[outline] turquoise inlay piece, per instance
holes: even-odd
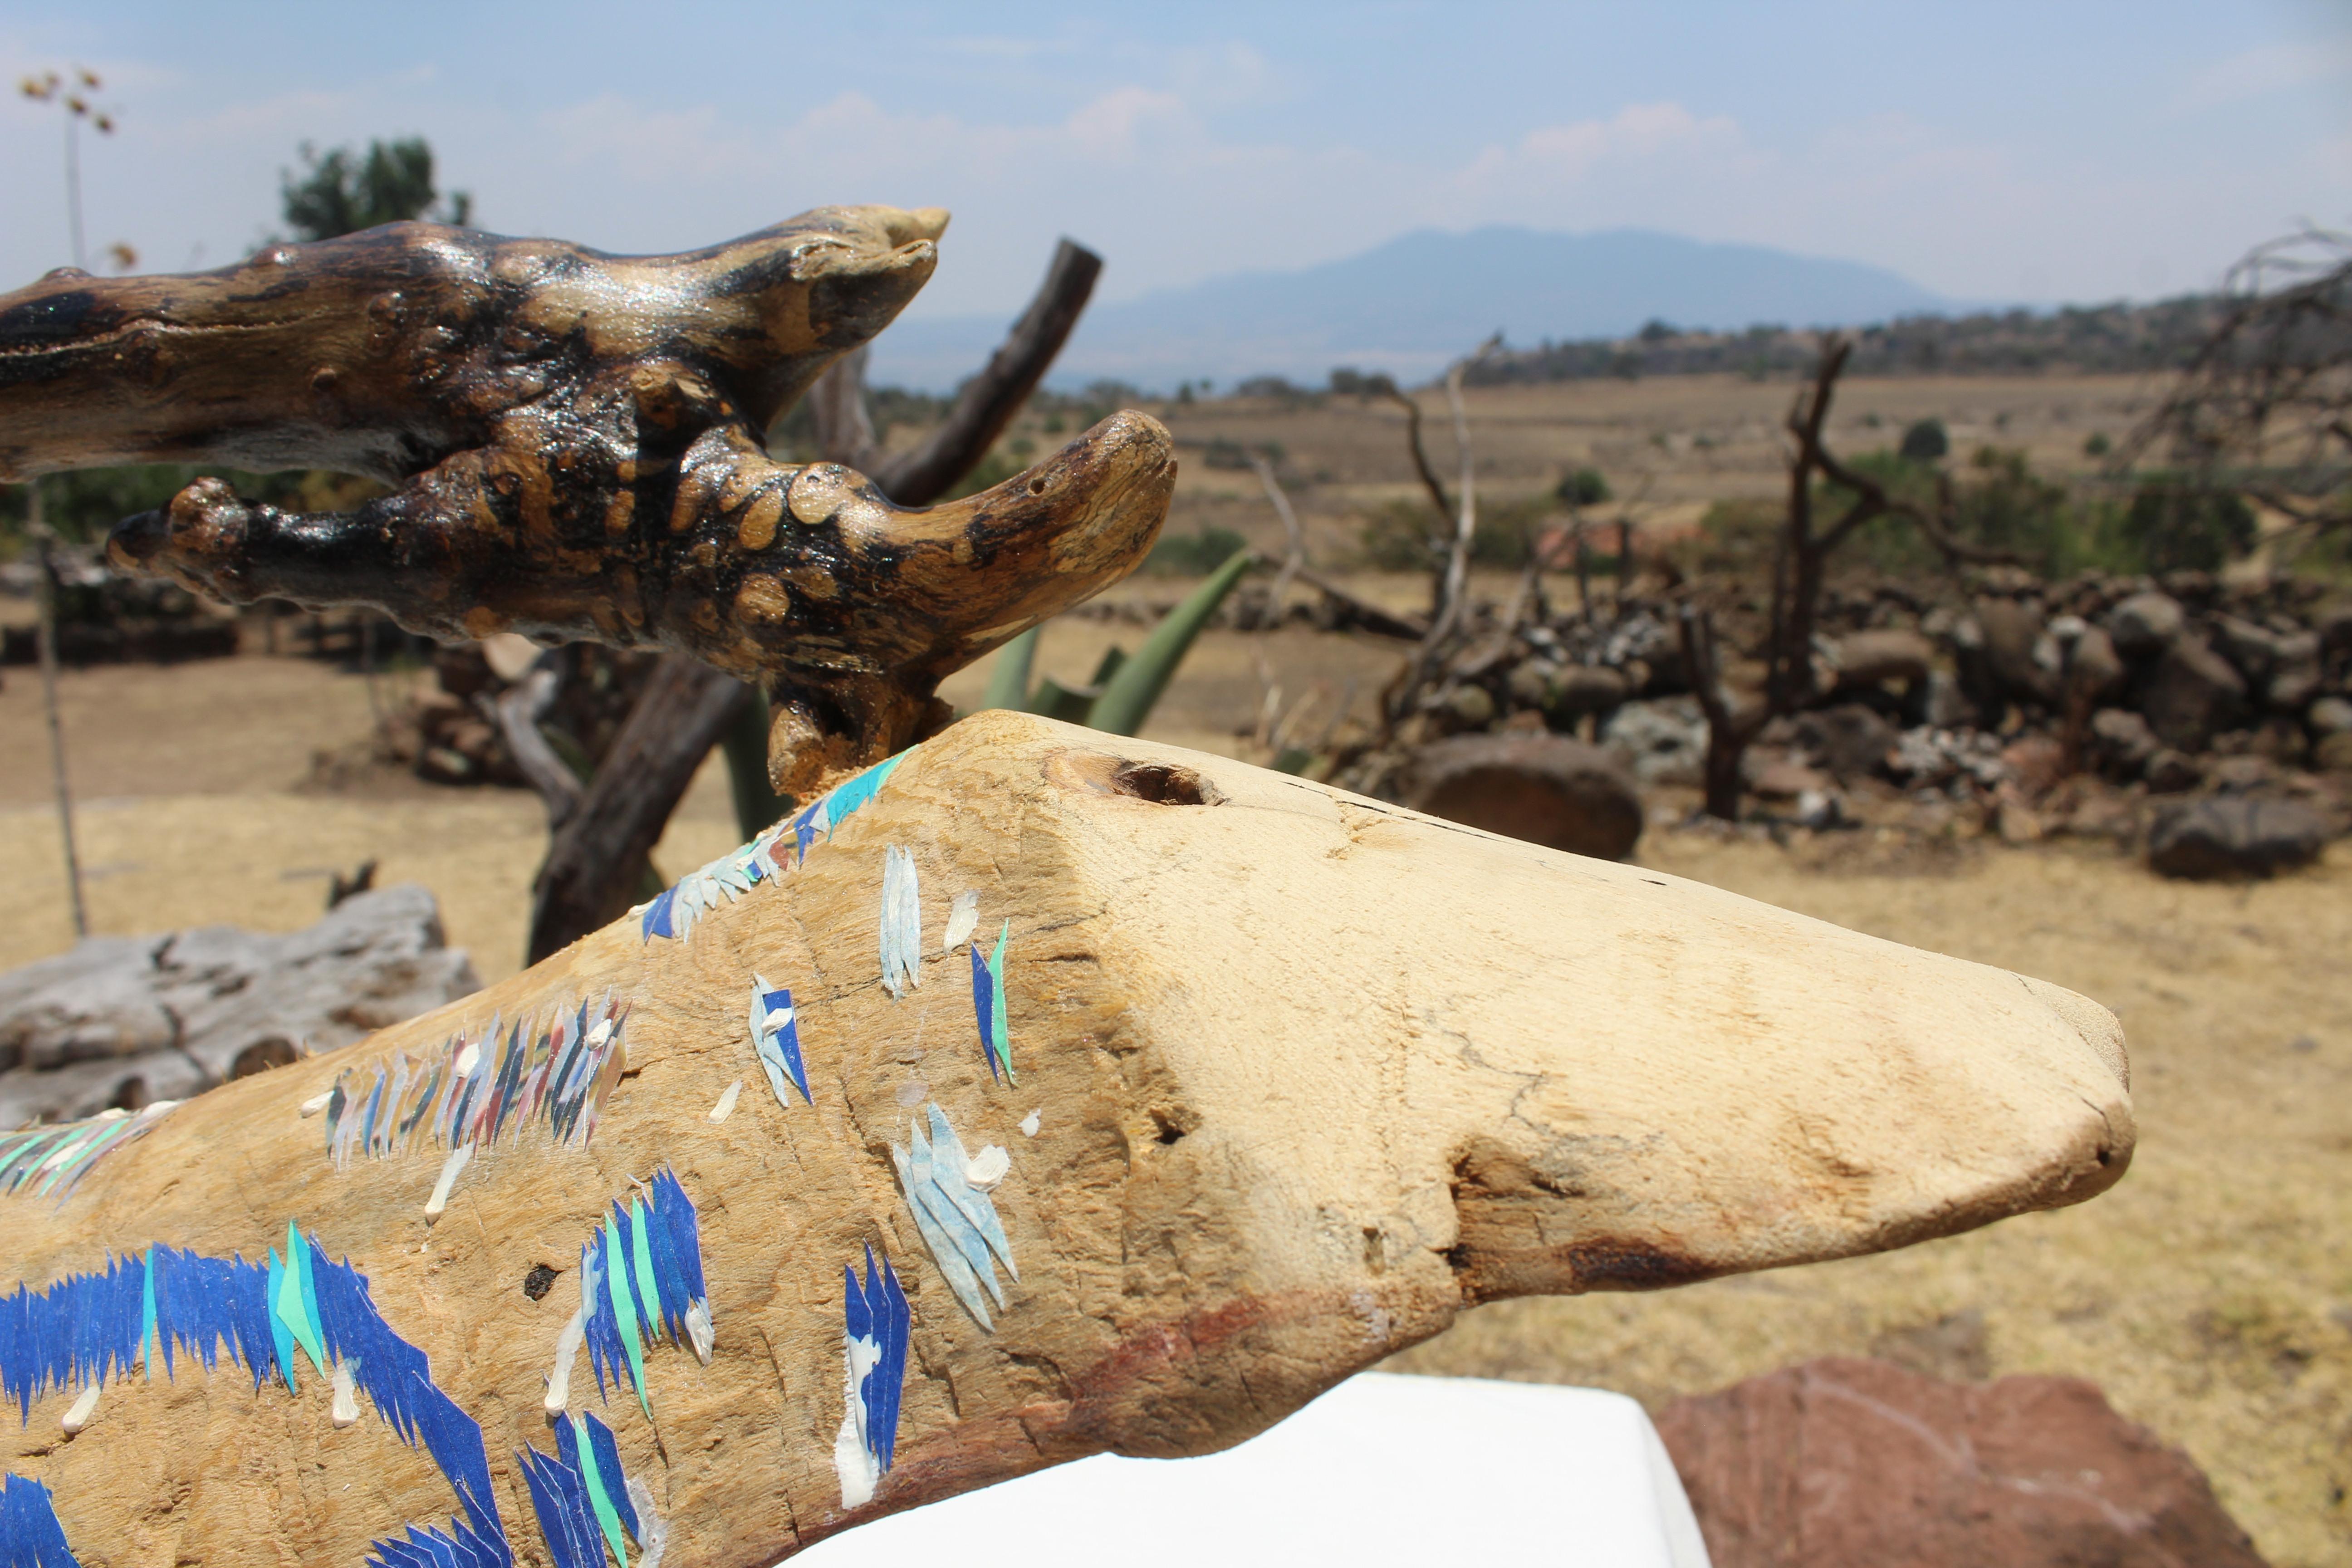
[[[646,1326],[648,1337],[657,1337],[661,1299],[656,1283],[647,1227],[646,1212],[643,1197],[633,1198],[631,1209],[631,1232],[634,1267],[642,1320]]]
[[[619,1568],[628,1568],[622,1522],[600,1472],[588,1430],[579,1415],[571,1415],[578,1460],[589,1500],[599,1526]]]
[[[903,752],[863,772],[839,786],[826,797],[827,837],[846,818],[870,801],[908,753]]]
[[[289,1221],[285,1277],[274,1303],[276,1310],[302,1349],[309,1354],[321,1377],[327,1375],[327,1357],[320,1327],[313,1270],[309,1248],[293,1222]]]
[[[47,1195],[72,1164],[78,1163],[80,1152],[103,1131],[104,1123],[92,1121],[70,1139],[60,1143],[41,1162],[49,1172],[37,1191],[37,1195]]]
[[[151,1246],[143,1260],[142,1300],[142,1325],[139,1354],[143,1364],[147,1382],[152,1382],[153,1363],[157,1350],[157,1309],[154,1280],[153,1250]]]
[[[1008,1082],[1018,1083],[1011,1058],[1003,974],[1003,964],[1010,923],[1008,919],[1003,924],[989,962],[989,968],[992,983],[992,1042]]]
[[[294,1343],[287,1321],[276,1309],[287,1283],[287,1271],[275,1248],[270,1247],[268,1254],[268,1277],[266,1288],[266,1300],[269,1306],[268,1321],[277,1363],[290,1392],[299,1392],[295,1368]]]
[[[605,1221],[607,1265],[606,1284],[635,1390],[643,1409],[650,1419],[650,1408],[645,1387],[642,1347],[623,1233],[616,1219]]]

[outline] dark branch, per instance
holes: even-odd
[[[527,962],[535,963],[620,916],[632,902],[647,857],[701,763],[751,691],[744,684],[690,658],[671,655],[660,660],[604,759],[587,795],[555,832],[534,889],[534,908]]]
[[[936,500],[979,464],[1037,386],[1074,328],[1102,270],[1101,258],[1066,237],[1060,241],[1046,277],[1026,311],[982,370],[965,384],[943,422],[919,447],[870,470],[880,490],[900,505],[920,506]]]

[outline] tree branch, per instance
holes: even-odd
[[[562,684],[562,654],[556,649],[541,653],[523,679],[492,701],[485,701],[516,763],[543,800],[551,833],[561,828],[580,805],[584,793],[578,775],[558,756],[538,726],[559,697]]]
[[[537,962],[625,912],[635,894],[642,867],[698,768],[751,690],[740,681],[688,658],[673,655],[661,658],[580,804],[555,832],[535,885],[528,962]]]
[[[1060,240],[1045,278],[1029,307],[982,370],[965,383],[944,420],[919,446],[869,470],[880,489],[900,505],[922,505],[933,501],[977,466],[1033,393],[1068,337],[1088,300],[1103,267],[1101,257],[1067,238]]]

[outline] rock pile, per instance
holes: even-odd
[[[2226,584],[2203,573],[2179,572],[2157,580],[2086,573],[2055,584],[2011,568],[1979,573],[1951,604],[1927,605],[1893,584],[1826,598],[1814,658],[1819,706],[1765,728],[1745,758],[1744,779],[1764,818],[1814,827],[1888,819],[1889,809],[1909,806],[1913,822],[2028,841],[2053,832],[2092,833],[2151,845],[2156,869],[2178,876],[2263,876],[2305,862],[2352,819],[2352,609],[2304,580]],[[1636,600],[1591,620],[1570,616],[1507,632],[1489,624],[1398,729],[1399,757],[1360,757],[1339,781],[1401,799],[1415,750],[1466,732],[1546,730],[1615,749],[1643,786],[1698,784],[1707,735],[1682,664],[1671,606]]]

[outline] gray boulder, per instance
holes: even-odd
[[[2090,743],[2102,772],[2112,777],[2127,781],[2139,776],[2160,748],[2157,738],[2142,716],[2127,709],[2108,708],[2096,710],[2089,724]]]
[[[2168,646],[2183,632],[2186,617],[2181,605],[2170,596],[2152,590],[2126,596],[2109,611],[2105,625],[2117,650],[2127,658],[2137,659],[2154,657]]]
[[[2242,725],[2246,717],[2246,685],[2233,666],[2196,637],[2182,637],[2163,649],[2141,685],[2138,705],[2157,735],[2169,747],[2190,752],[2205,750],[2215,734]]]
[[[2317,858],[2330,835],[2327,824],[2315,811],[2297,801],[2221,795],[2189,802],[2162,815],[2150,831],[2149,861],[2153,869],[2166,876],[2197,879],[2262,877],[2307,864]]]
[[[2067,650],[2063,681],[2069,703],[2089,707],[2123,686],[2128,672],[2107,631],[2090,626],[2079,633]]]
[[[2057,669],[2059,660],[2054,642],[2045,648],[2044,619],[2038,608],[2011,599],[1990,598],[1979,601],[1974,615],[1982,633],[1981,658],[1992,689],[1999,696],[2032,700],[2046,706],[2055,705],[2059,695]]]
[[[1832,650],[1841,687],[1899,685],[1906,688],[1926,680],[1934,664],[1935,644],[1918,632],[1899,627],[1862,631],[1839,640]]]
[[[1847,704],[1798,714],[1790,724],[1794,743],[1843,783],[1885,771],[1890,752],[1895,749],[1899,735],[1894,726],[1872,710],[1860,704]]]
[[[1420,749],[1404,781],[1403,802],[1416,810],[1501,835],[1599,858],[1622,859],[1633,850],[1643,828],[1643,811],[1634,781],[1620,758],[1604,749],[1549,733],[1506,733],[1448,738]]]
[[[2263,626],[2226,614],[2212,617],[2212,646],[2242,673],[2249,686],[2258,688],[2267,683],[2281,657],[2281,637]]]
[[[2323,677],[2319,635],[2305,631],[2278,637],[2276,658],[2264,691],[2267,701],[2274,710],[2290,713],[2302,710],[2318,693]]]
[[[1611,667],[1591,665],[1559,666],[1531,659],[1513,669],[1508,683],[1513,700],[1519,707],[1538,709],[1555,721],[1570,721],[1584,714],[1610,711],[1624,702],[1631,693],[1627,675]]]
[[[2321,698],[2311,703],[2306,714],[2306,723],[2315,737],[2338,733],[2352,732],[2352,701],[2341,697],[2330,696]]]
[[[1643,785],[1701,784],[1707,737],[1706,721],[1695,698],[1680,697],[1624,703],[1600,731],[1601,742],[1622,755]]]
[[[68,952],[0,974],[0,1129],[185,1097],[218,1082],[293,1061],[306,1052],[336,1048],[479,988],[467,953],[447,948],[432,895],[420,885],[404,884],[350,897],[306,931],[277,935],[217,925],[150,938],[89,938]]]

